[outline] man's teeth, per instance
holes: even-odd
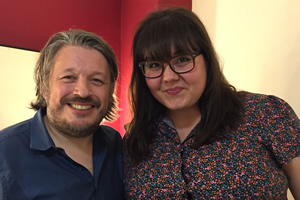
[[[93,106],[89,105],[85,105],[71,104],[71,107],[75,109],[82,110],[87,110],[91,108]]]

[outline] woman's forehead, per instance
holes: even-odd
[[[190,53],[194,51],[190,46],[188,43],[184,46],[180,45],[177,45],[174,43],[171,44],[166,46],[162,48],[151,49],[151,48],[144,49],[143,54],[143,58],[146,59],[165,59],[178,55],[188,53]]]

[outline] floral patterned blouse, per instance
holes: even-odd
[[[261,95],[243,92],[243,98],[245,113],[242,124],[234,131],[230,132],[228,138],[216,141],[208,145],[204,145],[197,149],[189,148],[195,138],[193,130],[182,144],[176,131],[172,124],[163,117],[159,117],[156,123],[158,134],[154,142],[150,147],[151,156],[137,165],[132,165],[125,151],[124,155],[125,169],[125,182],[127,199],[181,199],[287,199],[288,180],[282,169],[291,159],[300,156],[300,136],[299,119],[289,105],[284,101],[274,96]]]

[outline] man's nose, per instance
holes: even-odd
[[[88,81],[82,78],[79,78],[76,83],[74,90],[74,95],[77,95],[81,97],[81,98],[85,98],[91,95],[91,90],[90,90]]]

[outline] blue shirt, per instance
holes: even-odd
[[[94,176],[83,166],[75,162],[67,156],[63,149],[55,146],[46,129],[42,119],[44,111],[40,109],[33,118],[12,126],[0,131],[0,200],[54,199],[57,200],[98,200],[103,199],[107,200],[124,199],[123,192],[122,150],[120,134],[112,128],[101,125],[94,135],[93,148],[93,154]]]

